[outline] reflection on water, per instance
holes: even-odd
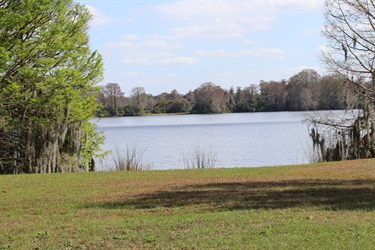
[[[246,113],[234,114],[200,115],[159,116],[104,118],[98,121],[98,130],[104,131],[106,138],[103,150],[112,150],[113,156],[108,156],[98,168],[104,171],[113,168],[114,163],[113,159],[118,151],[123,155],[126,151],[126,147],[137,148],[143,152],[142,159],[144,164],[151,164],[155,170],[160,169],[179,169],[184,168],[183,155],[196,149],[207,149],[216,154],[216,160],[215,167],[250,167],[308,163],[308,158],[311,145],[308,133],[308,124],[303,122],[305,113],[299,112],[269,112],[265,113]]]

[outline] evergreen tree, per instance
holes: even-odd
[[[88,170],[93,156],[98,150],[99,144],[103,140],[102,136],[95,131],[95,126],[89,122],[97,108],[97,99],[98,90],[95,84],[102,78],[102,60],[99,54],[89,49],[89,38],[87,34],[88,24],[91,16],[86,8],[69,0],[2,0],[0,4],[0,173],[45,173],[84,170]]]

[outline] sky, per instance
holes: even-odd
[[[306,68],[313,69],[321,74],[325,73],[324,66],[319,58],[319,51],[326,43],[320,32],[324,24],[323,15],[324,0],[242,0],[176,0],[172,1],[144,0],[78,0],[77,2],[86,6],[93,15],[89,31],[91,49],[98,51],[104,57],[104,78],[100,85],[117,82],[128,97],[133,87],[144,87],[146,92],[155,95],[176,90],[183,95],[199,87],[202,83],[211,82],[225,89],[232,87],[244,87],[264,81],[288,79]]]

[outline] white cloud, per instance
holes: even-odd
[[[266,57],[270,57],[277,58],[281,59],[284,58],[284,51],[278,48],[265,48],[261,47],[259,48],[252,49],[246,50],[199,50],[195,51],[195,54],[200,56],[219,57],[238,57],[249,56]]]
[[[128,64],[149,64],[150,62],[150,60],[146,58],[126,58],[121,60],[121,63]]]
[[[217,40],[235,38],[239,38],[244,36],[244,31],[241,27],[233,25],[227,24],[223,24],[215,23],[217,24],[203,25],[192,26],[180,27],[175,27],[170,30],[173,35],[177,38],[193,37],[199,39],[213,39]]]
[[[156,62],[159,60],[167,60],[167,58],[175,57],[175,51],[178,51],[182,46],[178,43],[164,39],[159,36],[144,36],[133,34],[126,34],[121,36],[121,41],[107,43],[105,46],[105,50],[110,52],[113,56],[121,58],[120,61],[121,63],[130,64],[151,64]],[[168,63],[163,62],[164,65]]]
[[[173,73],[170,73],[169,75],[168,73],[166,77],[169,79],[178,79],[179,78],[177,74]]]
[[[131,18],[127,18],[126,21],[128,24],[133,24],[137,22],[135,20]]]
[[[146,38],[142,40],[137,37],[138,36],[132,35],[124,35],[123,37],[122,35],[122,40],[117,42],[107,43],[106,46],[108,48],[124,50],[131,52],[137,52],[142,51],[142,52],[150,50],[158,50],[156,51],[164,50],[168,48],[174,49],[179,47],[179,45],[173,44],[169,44],[167,41],[163,40],[156,40],[152,39],[150,40]]]
[[[311,69],[316,71],[320,70],[320,67],[316,66],[310,66],[302,65],[304,66],[292,67],[294,68],[289,68],[289,71],[295,72],[298,71],[298,72],[302,71],[306,69]]]
[[[121,36],[122,40],[127,41],[135,41],[139,39],[140,38],[139,35],[135,34],[126,34]]]
[[[92,6],[88,5],[86,5],[86,7],[89,11],[92,14],[93,18],[90,22],[91,25],[96,26],[105,25],[111,23],[113,20],[103,12],[96,8]]]
[[[309,66],[303,65],[301,66],[295,67],[287,69],[287,73],[290,77],[301,72],[302,71],[306,69],[310,69],[315,70],[318,74],[323,75],[327,73],[327,71],[323,68],[319,66]]]
[[[289,51],[287,47],[280,48],[276,38],[271,38],[276,41],[269,40],[272,34],[265,37],[263,30],[271,30],[277,20],[282,17],[283,11],[301,13],[317,9],[322,3],[318,1],[294,1],[284,0],[262,1],[258,0],[246,1],[199,1],[183,0],[170,2],[154,2],[152,7],[145,10],[150,15],[145,15],[147,22],[162,19],[160,22],[150,25],[150,28],[139,29],[139,33],[133,29],[125,29],[121,32],[130,32],[122,35],[120,39],[106,44],[104,48],[118,62],[129,65],[168,66],[180,66],[191,65],[200,63],[204,65],[206,57],[217,58],[239,58],[244,59],[257,58],[285,59],[285,51]],[[165,79],[171,80],[179,78],[176,74],[164,75]],[[96,20],[102,20],[105,24],[105,19],[96,14]],[[302,34],[309,35],[311,31],[305,29]],[[147,23],[137,19],[137,25]],[[199,39],[210,40],[214,41],[194,41]],[[167,19],[167,23],[162,21]]]
[[[242,42],[243,45],[248,46],[253,46],[258,44],[259,43],[251,40],[246,40]]]
[[[178,37],[191,37],[205,39],[222,39],[243,37],[246,32],[268,29],[270,29],[283,11],[292,11],[300,13],[317,10],[322,6],[323,1],[287,1],[283,0],[263,1],[199,1],[184,0],[158,4],[154,8],[164,17],[176,23],[175,27],[171,29],[171,32]]]
[[[187,65],[199,63],[199,61],[197,58],[189,57],[177,56],[175,57],[167,58],[159,60],[158,59],[158,63],[164,66],[174,65],[179,64],[189,64]]]
[[[274,7],[280,9],[285,9],[294,11],[298,12],[305,11],[313,11],[318,10],[323,6],[325,1],[323,0],[274,0],[272,1],[267,1]]]
[[[137,77],[142,75],[136,72],[123,72],[125,73],[121,73],[117,74],[120,75],[130,77]]]

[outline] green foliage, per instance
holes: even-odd
[[[177,113],[190,112],[192,108],[191,104],[185,99],[176,99],[170,101],[168,106],[167,113]]]
[[[190,102],[185,99],[181,98],[177,98],[179,99],[167,100],[162,100],[156,103],[155,107],[154,108],[153,113],[157,114],[162,113],[187,113],[191,111],[192,107],[190,103]]]
[[[152,112],[158,114],[163,113],[167,113],[168,108],[170,101],[171,100],[162,100],[158,102],[157,102],[154,108],[154,112]]]
[[[48,172],[71,171],[90,159],[98,148],[93,139],[97,136],[87,124],[98,107],[96,100],[98,91],[95,85],[102,77],[102,60],[98,53],[90,51],[87,32],[88,22],[91,17],[88,11],[82,6],[71,1],[59,0],[55,1],[37,0],[29,1],[4,1],[0,2],[0,73],[0,137],[0,160],[5,166],[1,172],[5,173],[32,172]],[[70,163],[64,160],[70,158]]]
[[[122,113],[126,116],[135,116],[139,115],[137,108],[133,106],[129,105],[125,106],[122,109]]]

